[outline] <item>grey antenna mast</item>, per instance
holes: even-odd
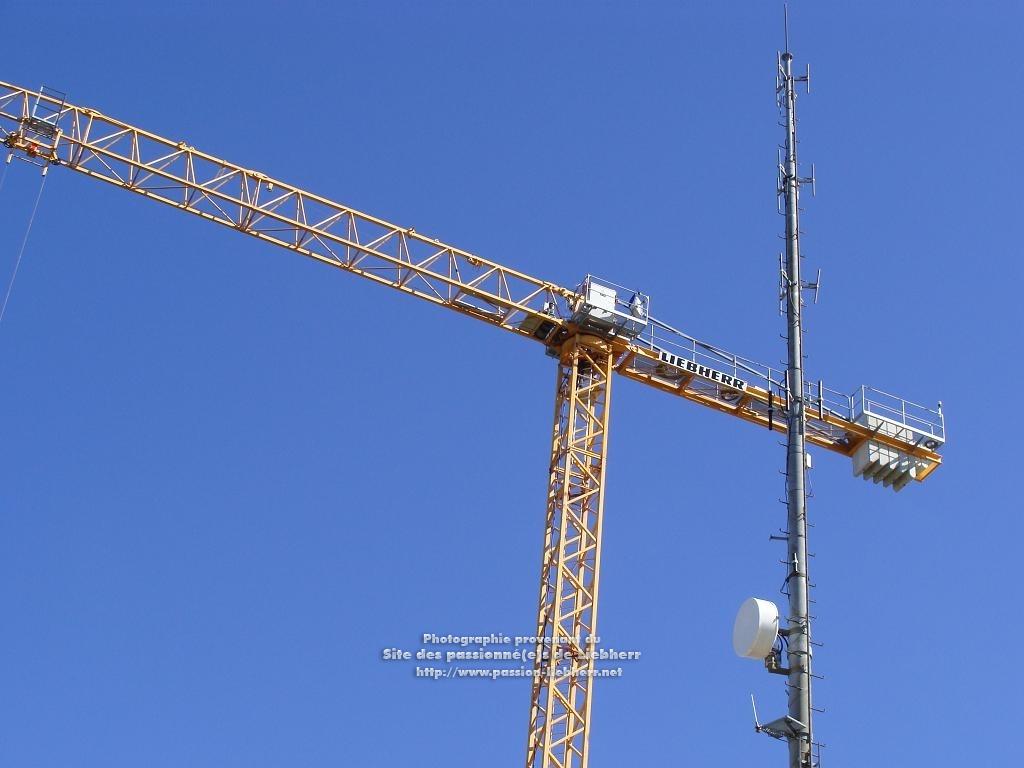
[[[783,734],[789,743],[789,768],[813,768],[815,762],[812,729],[812,648],[807,541],[807,494],[806,487],[807,457],[805,441],[806,422],[803,353],[802,293],[799,215],[799,195],[801,183],[810,180],[799,178],[797,151],[796,83],[809,83],[809,73],[798,77],[793,75],[793,57],[789,50],[788,6],[785,11],[785,33],[786,49],[778,58],[778,77],[777,96],[783,115],[786,134],[782,161],[780,194],[785,218],[785,249],[784,300],[787,328],[787,380],[788,384],[786,486],[787,518],[787,566],[786,589],[789,599],[789,613],[785,630],[787,657],[788,727]]]

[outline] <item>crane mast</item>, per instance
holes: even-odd
[[[578,334],[563,343],[557,371],[556,397],[542,559],[535,662],[531,693],[526,768],[557,766],[583,767],[588,764],[593,662],[596,636],[601,539],[612,371],[611,349],[600,337]]]
[[[527,740],[526,768],[586,768],[588,761],[605,479],[607,467],[611,382],[614,373],[692,403],[789,436],[790,539],[794,562],[791,644],[791,714],[809,727],[810,631],[806,613],[805,495],[803,485],[805,442],[854,459],[854,472],[899,490],[911,479],[922,481],[940,465],[945,432],[943,413],[864,386],[850,395],[802,380],[795,126],[790,59],[785,60],[789,109],[786,169],[789,363],[784,371],[734,354],[675,329],[650,315],[650,296],[589,276],[574,290],[522,272],[196,149],[187,142],[168,139],[88,108],[68,104],[63,94],[44,88],[36,91],[0,82],[0,139],[8,149],[7,163],[16,157],[42,167],[61,166],[330,266],[538,342],[558,361],[536,629],[537,641]],[[803,761],[807,739],[794,739],[795,754]]]

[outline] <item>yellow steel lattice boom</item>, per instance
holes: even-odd
[[[531,700],[527,766],[586,766],[591,697],[592,644],[596,633],[603,492],[606,465],[610,385],[613,372],[706,407],[784,433],[784,415],[791,396],[781,375],[769,368],[732,355],[665,326],[646,322],[642,332],[596,334],[586,323],[587,292],[542,280],[251,170],[82,107],[66,104],[59,95],[0,83],[0,137],[12,153],[43,165],[65,167],[397,290],[540,342],[559,360],[537,628],[540,642]],[[850,457],[870,441],[915,462],[917,480],[924,479],[941,461],[938,450],[944,438],[941,415],[862,388],[860,396],[839,396],[819,383],[803,392],[809,442]]]

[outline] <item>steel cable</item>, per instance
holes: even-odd
[[[0,310],[0,324],[3,321],[13,288],[35,219],[39,206],[46,180],[46,175],[43,174],[35,202],[16,259],[14,267]],[[2,180],[0,180],[0,189],[2,189]],[[4,178],[6,174],[6,165],[4,171]]]

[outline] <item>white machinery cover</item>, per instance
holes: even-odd
[[[735,621],[733,633],[733,647],[738,656],[756,659],[764,659],[771,651],[779,630],[779,611],[776,605],[769,601],[756,598],[749,598],[741,605]]]

